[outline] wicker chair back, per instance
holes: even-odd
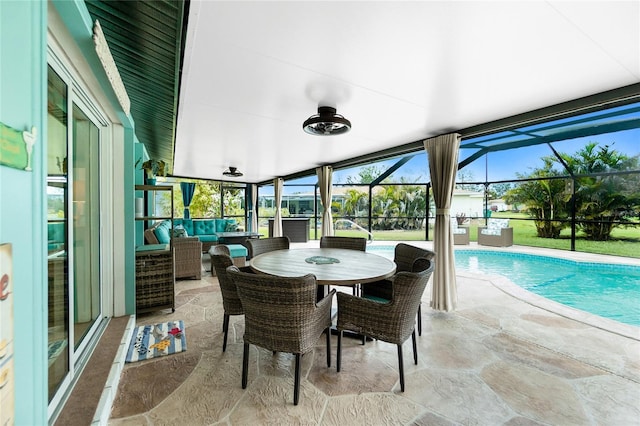
[[[290,245],[290,241],[288,237],[285,236],[281,237],[266,238],[252,239],[247,239],[248,253],[249,258],[252,258],[260,254],[272,251],[278,250],[289,249]]]
[[[237,292],[236,286],[227,275],[227,267],[234,265],[227,246],[219,244],[212,247],[211,254],[211,263],[216,272],[221,290],[223,301],[224,312],[228,315],[241,315],[245,313],[240,299]]]
[[[320,240],[320,248],[338,248],[356,250],[362,251],[366,251],[366,247],[367,239],[360,237],[352,237],[330,236],[322,236]]]
[[[432,266],[435,252],[403,243],[398,243],[395,248],[394,261],[396,264],[396,273],[401,272],[418,272],[426,270]],[[373,297],[382,299],[391,300],[392,296],[392,286],[390,278],[382,281],[362,285],[362,296],[367,297]]]
[[[418,272],[428,269],[431,265],[431,261],[435,256],[435,252],[403,243],[398,243],[395,248],[394,257],[394,261],[397,265],[396,272]]]

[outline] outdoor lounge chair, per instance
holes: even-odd
[[[433,263],[427,269],[420,272],[398,272],[391,278],[392,288],[392,295],[389,301],[380,301],[361,298],[344,293],[337,293],[338,309],[337,331],[338,329],[337,371],[340,371],[341,365],[342,335],[345,330],[351,331],[386,342],[397,345],[400,385],[402,393],[404,390],[404,377],[402,345],[410,335],[412,336],[414,363],[417,364],[417,347],[415,331],[416,316],[420,305],[422,296],[434,268]]]
[[[456,217],[451,217],[451,225],[454,243],[454,245],[467,245],[470,243],[469,234],[469,226],[464,226],[458,225],[458,221]]]
[[[317,283],[313,274],[297,277],[282,277],[240,272],[234,265],[227,268],[227,275],[236,286],[245,314],[245,323],[242,380],[242,388],[246,389],[249,358],[249,345],[252,344],[276,352],[291,353],[295,355],[294,398],[294,405],[298,405],[300,382],[300,360],[302,355],[312,350],[323,332],[326,333],[327,368],[331,363],[330,347],[331,305],[335,290],[331,291],[326,297],[316,303]]]
[[[498,247],[507,247],[513,245],[513,228],[509,227],[509,219],[494,219],[488,219],[487,227],[478,227],[478,240],[477,238],[478,245],[482,245]]]

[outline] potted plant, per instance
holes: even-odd
[[[163,160],[159,160],[149,159],[141,164],[141,169],[145,171],[146,175],[147,183],[152,185],[156,183],[155,182],[156,176],[165,176],[165,163]],[[135,165],[136,167],[141,159],[138,159]]]

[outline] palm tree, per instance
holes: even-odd
[[[350,189],[346,191],[344,201],[344,210],[343,214],[347,217],[352,219],[358,217],[358,212],[364,210],[367,206],[368,194],[362,191],[355,189]]]
[[[578,219],[578,225],[585,234],[587,239],[599,241],[608,240],[614,228],[625,222],[629,222],[628,218],[638,214],[640,201],[640,191],[636,176],[629,174],[599,175],[593,174],[617,171],[638,170],[638,158],[624,155],[606,145],[600,148],[593,141],[572,156],[563,153],[562,157],[573,174],[579,176],[576,180],[576,215]]]
[[[519,184],[515,187],[507,191],[504,197],[507,204],[519,204],[525,206],[524,211],[535,220],[537,236],[544,238],[558,238],[562,229],[566,227],[568,223],[560,221],[569,217],[569,212],[565,198],[565,184],[563,179],[542,179],[527,181]],[[516,174],[519,178],[524,179],[557,177],[563,175],[553,168],[555,160],[551,157],[543,157],[544,166],[536,169],[528,175]]]

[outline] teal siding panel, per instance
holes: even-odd
[[[22,171],[0,165],[0,243],[11,243],[13,254],[13,271],[14,365],[15,383],[13,423],[17,425],[38,425],[47,424],[47,352],[46,314],[47,310],[46,229],[46,207],[44,201],[44,168],[46,153],[46,36],[47,2],[0,1],[0,109],[0,122],[20,130],[27,130],[35,126],[38,132],[32,158],[32,172]]]

